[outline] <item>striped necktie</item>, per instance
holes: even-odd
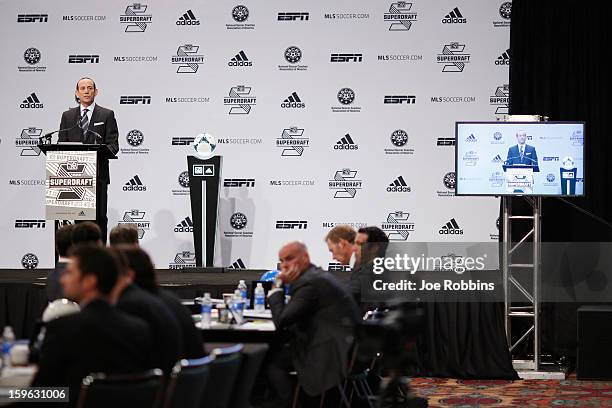
[[[87,108],[83,110],[83,114],[80,120],[80,126],[82,130],[83,137],[83,141],[86,141],[86,137],[89,124],[88,114],[87,116],[88,109]]]

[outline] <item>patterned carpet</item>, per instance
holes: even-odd
[[[515,381],[499,380],[465,380],[434,378],[414,378],[411,382],[413,389],[419,395],[428,399],[430,407],[493,407],[498,408],[521,407],[612,407],[612,382],[596,381],[578,381],[574,379],[562,380],[519,380]]]

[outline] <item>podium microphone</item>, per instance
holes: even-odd
[[[47,141],[47,144],[50,144],[52,135],[65,131],[69,131],[79,126],[79,122],[77,120],[77,123],[71,127],[69,128],[59,129],[48,133],[40,137],[39,136],[39,141],[42,145],[43,143],[43,139]]]
[[[88,128],[85,132],[85,135],[87,135],[87,133],[91,133],[95,135],[93,136],[96,136],[94,145],[95,144],[104,144],[97,141],[104,141],[104,138],[97,132]]]

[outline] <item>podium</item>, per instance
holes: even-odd
[[[96,220],[96,206],[98,194],[98,176],[99,164],[101,160],[117,159],[106,144],[58,143],[60,144],[40,144],[36,146],[47,156],[45,165],[46,173],[45,204],[47,220]]]
[[[512,165],[503,165],[503,169],[505,173],[506,177],[507,192],[513,194],[533,194],[533,174],[535,166],[519,164],[514,164]]]
[[[194,245],[197,267],[212,267],[214,261],[215,239],[217,227],[219,191],[221,176],[222,156],[214,156],[208,159],[202,159],[192,156],[187,156],[191,207],[192,212]]]

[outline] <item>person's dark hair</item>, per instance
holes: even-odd
[[[85,221],[77,224],[73,227],[71,235],[72,245],[91,244],[97,244],[101,239],[101,230],[99,226],[93,222],[89,221]]]
[[[68,251],[72,244],[72,238],[71,236],[74,225],[70,224],[61,227],[56,231],[55,236],[55,243],[57,254],[62,257],[67,257]]]
[[[95,81],[91,78],[89,77],[83,77],[79,79],[76,84],[76,88],[78,91],[78,85],[81,80],[87,79],[92,81],[94,88],[94,90],[98,89],[96,87]]]
[[[77,262],[82,276],[93,275],[97,278],[97,287],[99,292],[105,295],[110,294],[117,281],[119,270],[118,260],[112,252],[103,247],[91,245],[81,245],[71,249],[70,254],[73,260]]]
[[[379,228],[375,226],[368,226],[366,227],[359,228],[358,233],[362,233],[368,235],[367,244],[368,242],[366,254],[362,248],[362,259],[368,261],[376,257],[384,257],[388,246],[389,240],[385,232]]]
[[[109,241],[111,246],[122,244],[127,244],[138,245],[138,229],[135,224],[128,223],[126,224],[120,224],[111,229],[109,237]]]
[[[140,247],[133,245],[119,245],[113,248],[122,254],[127,264],[127,267],[133,271],[135,275],[133,282],[140,287],[150,292],[154,292],[157,291],[157,284],[154,266],[148,254]]]

